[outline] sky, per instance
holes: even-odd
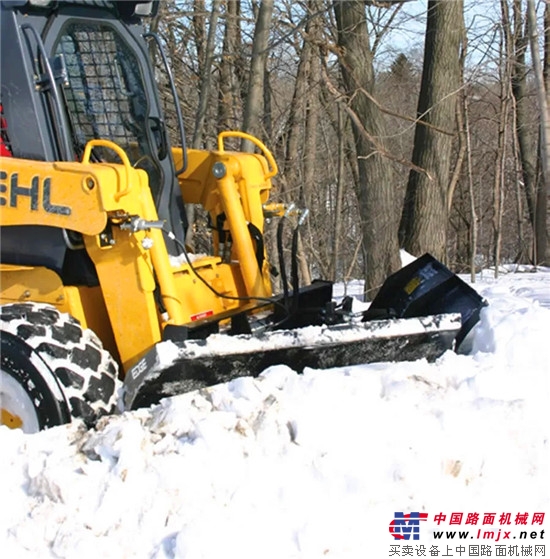
[[[466,64],[469,74],[488,71],[494,71],[498,53],[500,39],[499,35],[502,16],[500,2],[496,0],[464,0],[464,22],[468,35],[467,55]],[[385,37],[380,47],[380,59],[379,64],[384,68],[401,53],[405,54],[421,68],[422,61],[427,8],[428,0],[411,0],[401,5],[398,16],[392,20],[391,30]],[[537,10],[539,27],[539,37],[542,52],[544,0],[539,0],[534,3]],[[374,10],[374,14],[382,14],[381,24],[386,22],[394,8],[388,10]],[[530,52],[528,48],[527,57],[530,61]],[[525,0],[522,6],[525,11]]]
[[[72,558],[206,559],[377,558],[408,556],[548,556],[550,501],[550,421],[550,362],[547,349],[550,329],[550,269],[503,268],[497,281],[490,270],[479,275],[474,286],[489,302],[474,333],[472,354],[462,356],[449,351],[434,362],[381,363],[326,370],[307,370],[301,376],[286,366],[273,366],[256,379],[246,378],[165,400],[157,406],[102,419],[96,429],[88,431],[78,422],[29,436],[0,426],[0,556],[21,559]],[[347,293],[361,293],[360,281],[348,284]]]

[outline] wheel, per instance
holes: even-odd
[[[49,305],[34,303],[15,303],[0,307],[1,352],[0,357],[0,423],[30,433],[69,422],[75,418],[81,418],[89,428],[102,416],[116,412],[119,386],[116,364],[92,330],[82,328],[77,320]]]

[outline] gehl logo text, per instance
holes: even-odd
[[[30,203],[30,210],[37,211],[40,209],[40,199],[42,209],[49,213],[68,216],[71,215],[71,208],[67,206],[51,204],[51,178],[45,178],[41,181],[39,176],[32,177],[30,186],[19,185],[19,180],[18,173],[13,173],[9,175],[4,171],[0,171],[0,206],[8,206],[16,209],[20,203]]]

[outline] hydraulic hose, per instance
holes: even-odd
[[[292,303],[292,309],[293,313],[297,311],[299,307],[299,285],[298,262],[297,252],[298,250],[299,226],[298,224],[293,231],[291,250],[291,279],[293,292]]]
[[[277,231],[277,247],[280,271],[282,285],[283,289],[284,305],[288,309],[289,296],[287,278],[286,270],[286,266],[284,258],[283,247],[283,241],[284,223],[286,218],[284,215],[280,220],[278,224]]]
[[[305,221],[309,213],[309,209],[304,209],[301,213],[296,226],[293,232],[292,245],[291,251],[292,265],[291,273],[292,273],[293,303],[293,312],[297,312],[299,305],[299,285],[298,262],[298,252],[299,230]]]

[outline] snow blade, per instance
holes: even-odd
[[[135,409],[156,403],[162,398],[190,391],[200,387],[228,381],[241,376],[256,376],[270,366],[282,363],[301,373],[306,367],[317,368],[327,368],[384,361],[404,361],[422,358],[433,361],[445,351],[452,348],[454,340],[461,327],[461,317],[457,312],[432,316],[341,324],[330,326],[312,326],[288,330],[233,336],[215,334],[204,340],[189,340],[176,343],[167,341],[158,344],[135,366],[126,374],[124,402],[126,409]]]

